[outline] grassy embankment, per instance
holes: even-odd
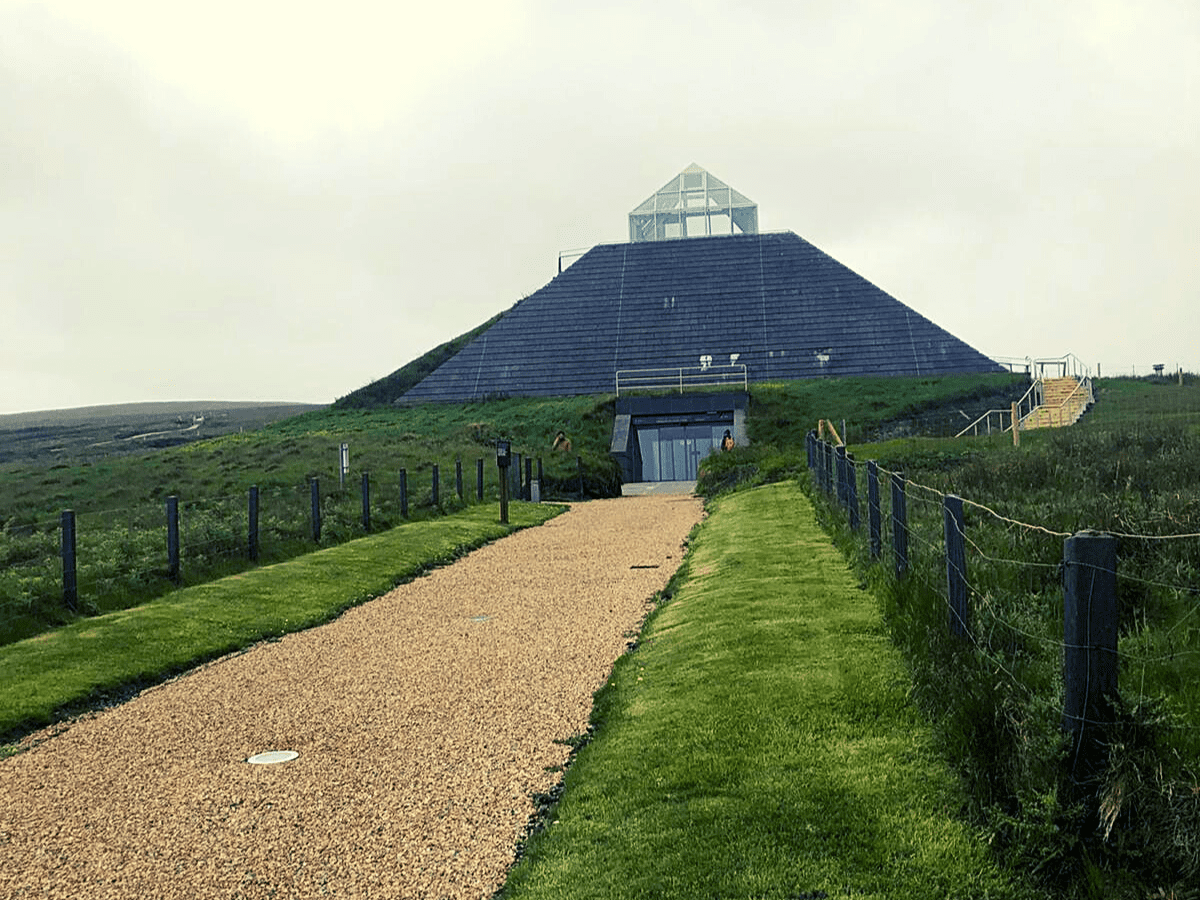
[[[965,801],[948,767],[937,757],[928,731],[906,699],[907,678],[900,655],[889,643],[878,609],[815,521],[812,506],[795,484],[779,484],[733,494],[711,505],[711,515],[699,529],[673,595],[647,622],[636,651],[622,658],[596,700],[593,735],[565,775],[565,790],[546,828],[533,836],[501,895],[512,900],[540,898],[805,898],[845,896],[889,898],[1002,897],[1031,896],[998,870],[979,836],[954,817]]]
[[[913,698],[935,725],[939,748],[967,785],[969,814],[990,831],[992,847],[1015,868],[1036,872],[1046,890],[1058,896],[1103,897],[1187,896],[1200,877],[1200,630],[1196,617],[1200,572],[1200,444],[1200,382],[1189,376],[1181,386],[1175,379],[1102,380],[1096,409],[1073,428],[1024,433],[1017,449],[1009,436],[954,441],[914,438],[849,448],[860,461],[873,458],[914,482],[908,492],[912,575],[900,584],[890,574],[890,528],[885,528],[882,562],[872,562],[861,535],[850,535],[844,515],[822,496],[815,498],[821,519],[879,598],[893,639],[902,650],[914,682]],[[1069,749],[1062,732],[1062,593],[1058,570],[1065,535],[1087,528],[1118,534],[1119,689],[1103,739],[1109,750],[1107,767],[1099,779],[1079,786],[1069,775]],[[972,628],[967,643],[951,637],[947,626],[940,495],[953,492],[968,500],[966,521]],[[712,462],[706,483],[714,489],[804,467],[800,452],[764,444]],[[865,503],[867,482],[860,466],[859,495]],[[890,490],[882,495],[885,523],[890,510]],[[995,510],[1012,522],[999,519],[970,502]]]
[[[543,497],[569,497],[578,490],[577,456],[582,458],[588,496],[606,496],[618,492],[614,463],[608,453],[613,415],[612,398],[515,398],[455,405],[355,408],[375,395],[365,389],[339,401],[340,407],[309,413],[256,430],[131,457],[0,466],[0,645],[77,619],[62,603],[58,513],[68,507],[77,513],[80,613],[85,616],[128,607],[175,590],[167,576],[164,501],[171,494],[181,499],[182,584],[192,585],[251,568],[246,549],[247,492],[251,485],[259,486],[261,562],[276,562],[311,551],[309,478],[320,479],[323,547],[361,535],[361,474],[370,473],[372,530],[382,530],[402,522],[398,487],[400,470],[406,470],[412,519],[453,511],[475,502],[475,460],[485,459],[487,501],[496,499],[494,443],[500,437],[512,439],[514,452],[544,459]],[[857,379],[754,385],[751,409],[764,439],[786,445],[823,416],[847,416],[860,436],[869,429],[907,432],[915,427],[940,431],[964,418],[957,410],[979,411],[1022,387],[1009,376],[959,376],[933,379]],[[349,443],[351,472],[341,489],[336,469],[338,446]],[[564,429],[575,445],[570,455],[549,452],[554,433]],[[464,501],[454,491],[454,460],[464,463]],[[432,465],[440,465],[440,504],[433,508]],[[401,369],[389,390],[398,391],[416,376]]]
[[[175,590],[167,574],[164,498],[179,496],[183,585],[193,585],[252,568],[247,552],[247,493],[251,485],[259,486],[261,563],[276,562],[312,551],[309,478],[320,479],[323,547],[361,536],[361,474],[370,473],[371,531],[381,531],[405,521],[400,510],[399,472],[406,469],[410,519],[418,520],[466,508],[476,502],[476,459],[485,461],[485,501],[494,503],[498,489],[493,443],[499,436],[512,439],[514,452],[544,458],[544,498],[572,496],[578,489],[577,455],[583,458],[586,491],[593,496],[616,492],[615,468],[608,454],[612,417],[611,402],[584,397],[397,408],[330,410],[308,413],[246,434],[235,434],[137,456],[95,461],[0,465],[0,645],[80,618],[63,607],[59,547],[59,511],[70,507],[77,514],[80,614],[85,617],[135,605]],[[351,472],[341,489],[336,469],[338,446],[349,443]],[[564,428],[575,442],[571,455],[550,453],[553,434]],[[455,460],[464,461],[464,500],[455,492]],[[432,465],[440,465],[440,504],[432,504]]]
[[[133,690],[152,684],[206,661],[265,640],[329,621],[347,608],[379,595],[430,567],[452,561],[465,550],[498,538],[517,528],[539,524],[562,510],[559,506],[512,503],[509,526],[499,524],[495,505],[479,506],[453,515],[405,525],[288,561],[177,591],[168,598],[90,618],[0,648],[0,737],[12,736],[49,722],[58,714],[123,699]]]

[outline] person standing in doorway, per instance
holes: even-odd
[[[731,451],[734,447],[734,442],[730,430],[726,429],[721,442],[721,451]]]

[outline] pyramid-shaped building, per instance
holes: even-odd
[[[631,243],[595,246],[541,289],[516,304],[491,327],[405,394],[403,403],[476,400],[491,396],[607,394],[616,392],[619,374],[654,369],[711,372],[730,368],[747,382],[858,375],[911,376],[1003,371],[999,365],[792,232],[757,233],[757,206],[695,165],[690,167],[630,214]]]

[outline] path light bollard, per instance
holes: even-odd
[[[432,503],[435,508],[440,506],[439,466],[435,463],[432,467]]]
[[[500,522],[508,525],[509,477],[509,471],[511,460],[511,451],[510,442],[505,440],[497,440],[496,455],[499,474],[500,502]]]
[[[459,500],[464,500],[463,473],[462,460],[460,458],[456,460],[456,493]]]
[[[477,459],[477,500],[482,502],[484,498],[484,459],[481,457]]]
[[[409,516],[409,501],[408,496],[407,473],[406,468],[401,468],[399,474],[400,509],[402,517],[407,519]]]
[[[533,461],[531,457],[526,456],[524,461],[525,467],[525,482],[523,494],[523,499],[527,501],[532,500],[532,479],[533,472],[532,465]]]

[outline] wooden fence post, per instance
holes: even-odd
[[[893,552],[896,577],[903,578],[907,573],[909,567],[908,548],[908,532],[906,506],[905,479],[902,472],[896,472],[891,476],[892,496],[891,513],[893,529]]]
[[[76,527],[75,514],[73,510],[64,510],[61,514],[61,550],[63,577],[63,596],[64,604],[72,611],[77,610],[78,600],[76,542]]]
[[[858,532],[861,526],[857,484],[857,474],[853,454],[845,453],[845,460],[847,505],[849,513],[849,524],[852,531]]]
[[[403,518],[409,518],[409,507],[407,477],[407,472],[405,468],[401,468],[399,475],[399,485],[401,512]]]
[[[440,507],[440,501],[439,466],[435,463],[432,467],[432,503],[435,508]]]
[[[882,543],[878,464],[876,460],[869,460],[867,464],[868,470],[868,517],[870,554],[873,559],[878,559],[881,554]]]
[[[477,500],[482,502],[484,498],[484,460],[482,457],[477,459]]]
[[[364,531],[370,531],[370,502],[369,473],[363,472],[361,478],[361,493],[362,515],[362,523]]]
[[[965,536],[962,499],[955,495],[945,495],[943,503],[943,515],[947,585],[949,604],[949,625],[951,633],[964,638],[969,635],[970,619],[967,598],[967,585],[965,551]]]
[[[1064,540],[1063,578],[1064,592],[1064,703],[1063,726],[1073,737],[1074,751],[1071,762],[1071,774],[1077,782],[1086,781],[1098,774],[1105,762],[1105,747],[1101,725],[1112,718],[1111,697],[1116,694],[1118,686],[1116,576],[1116,539],[1108,535],[1084,531]]]
[[[321,519],[319,478],[313,477],[310,482],[311,529],[313,541],[319,544],[321,535]]]
[[[1019,426],[1020,418],[1019,420],[1018,404],[1014,401],[1011,405],[1011,423],[1013,438],[1013,443],[1014,447],[1019,446],[1020,442]]]
[[[166,498],[167,532],[168,578],[175,583],[179,583],[181,574],[180,559],[178,502],[178,497],[173,495]]]
[[[254,562],[258,562],[260,549],[259,540],[259,487],[255,485],[249,488],[248,505],[248,551],[249,559]]]
[[[838,504],[846,509],[848,493],[847,488],[846,449],[844,445],[840,445],[834,449],[834,459],[836,479],[836,499]]]
[[[456,467],[456,493],[459,500],[464,500],[463,474],[462,459],[458,458],[455,463]]]

